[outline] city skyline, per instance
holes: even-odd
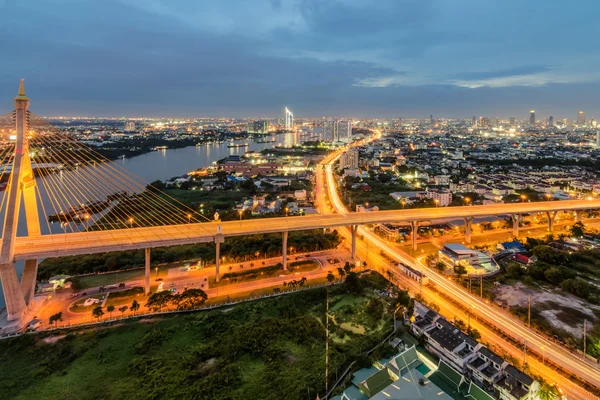
[[[0,91],[12,93],[16,79],[27,78],[29,92],[38,99],[35,111],[42,115],[149,116],[193,117],[210,115],[251,116],[274,116],[287,103],[299,118],[340,115],[357,118],[428,117],[467,117],[473,115],[525,118],[529,109],[536,109],[538,121],[552,116],[573,119],[581,109],[591,118],[600,107],[596,94],[600,78],[597,72],[598,56],[588,51],[599,30],[591,21],[578,19],[575,29],[555,29],[563,22],[578,14],[580,7],[567,8],[545,2],[482,4],[472,7],[466,2],[451,6],[440,1],[379,2],[374,6],[365,1],[280,1],[209,3],[184,2],[173,5],[166,2],[129,0],[104,3],[62,1],[39,4],[3,3],[0,8],[5,19],[0,26],[5,54],[11,54],[0,75]],[[589,1],[586,10],[598,5]],[[0,105],[9,107],[5,98]]]

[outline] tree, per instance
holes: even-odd
[[[140,304],[136,301],[138,300],[133,300],[132,305],[131,303],[130,309],[134,314],[134,316],[139,309],[140,307]]]
[[[438,262],[435,264],[435,268],[441,273],[444,273],[445,269],[446,268],[444,263],[440,262]]]
[[[62,321],[62,312],[57,312],[59,313],[54,314],[49,317],[49,321],[50,325],[54,324],[57,325],[57,322]]]
[[[544,272],[544,276],[548,282],[552,283],[552,284],[556,285],[560,284],[563,280],[564,278],[562,273],[560,269],[556,267],[551,267]]]
[[[178,309],[196,309],[203,305],[206,301],[208,297],[206,293],[201,289],[189,289],[174,297],[174,301]]]
[[[552,400],[559,399],[560,395],[558,389],[555,384],[550,384],[542,379],[539,386],[538,390],[537,395],[540,400]]]
[[[477,329],[473,328],[468,328],[467,333],[467,334],[473,338],[473,339],[478,340],[481,338],[481,335]]]
[[[104,311],[103,311],[101,306],[96,306],[92,311],[92,316],[96,318],[98,320],[104,315]]]
[[[454,271],[459,277],[460,278],[465,274],[467,273],[466,267],[464,265],[460,264],[459,264],[454,267]]]
[[[155,312],[157,311],[161,311],[163,307],[167,305],[175,299],[172,292],[168,290],[165,290],[160,292],[155,293],[150,296],[145,306],[151,310]]]
[[[511,263],[507,268],[507,273],[511,278],[518,279],[520,278],[522,271],[522,270],[521,266],[515,263]]]
[[[585,227],[582,222],[576,222],[570,229],[571,235],[574,237],[580,237],[584,235],[585,233]]]
[[[115,309],[114,304],[113,306],[112,304],[107,306],[107,312],[109,312],[109,315],[111,319],[112,317],[112,313]]]
[[[326,277],[327,281],[330,283],[332,283],[335,279],[335,278],[333,274],[331,271],[329,271]]]
[[[345,273],[347,274],[351,272],[354,267],[350,262],[346,262],[343,268]]]
[[[306,277],[302,277],[298,282],[299,287],[303,287],[307,281],[307,278]]]
[[[358,276],[355,272],[350,272],[346,277],[344,284],[345,285],[348,292],[355,295],[359,295],[362,294],[363,288],[362,282],[360,280]]]
[[[460,319],[455,318],[454,320],[454,324],[458,329],[462,331],[466,331],[467,327],[465,323],[465,322]]]
[[[341,267],[339,267],[338,266],[337,271],[340,277],[341,278],[343,279],[346,274],[345,270]]]
[[[120,307],[119,310],[121,313],[123,318],[124,312],[126,312],[128,308],[129,307],[125,305],[125,306]]]

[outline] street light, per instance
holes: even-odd
[[[134,218],[132,217],[130,217],[128,221],[130,225],[130,227],[131,229],[134,221]]]
[[[435,206],[438,207],[439,205],[439,199],[434,199]]]
[[[158,277],[158,267],[155,267],[155,271],[156,275],[155,278],[157,281]]]
[[[286,216],[287,218],[289,209],[288,207],[285,207]]]
[[[468,205],[471,200],[469,197],[465,197],[464,199],[465,205]]]
[[[523,194],[521,195],[520,196],[520,197],[523,203],[527,198],[527,196]]]
[[[402,207],[403,210],[406,204],[406,200],[402,199],[401,201]]]
[[[550,202],[550,200],[552,196],[551,194],[547,193],[546,192],[545,196],[548,202],[549,200]]]
[[[187,214],[188,219],[188,223],[191,223],[191,220],[192,214],[190,213]]]
[[[239,209],[241,210],[238,210],[240,221],[242,220],[243,210]]]

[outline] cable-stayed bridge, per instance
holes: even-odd
[[[279,232],[283,234],[283,261],[286,268],[287,232],[320,228],[352,226],[352,256],[356,256],[356,226],[392,222],[412,224],[413,246],[416,246],[416,228],[421,221],[456,218],[465,218],[467,242],[470,242],[470,228],[474,217],[494,215],[508,215],[512,217],[514,234],[518,234],[520,216],[525,213],[547,213],[550,232],[557,212],[600,208],[600,200],[580,200],[384,211],[372,213],[353,213],[221,222],[213,221],[147,184],[86,146],[69,134],[58,129],[29,111],[29,101],[21,81],[14,111],[0,116],[0,185],[6,185],[0,204],[0,214],[3,218],[2,243],[0,251],[0,271],[9,321],[19,319],[32,302],[36,280],[38,260],[45,258],[136,249],[146,249],[146,293],[150,286],[150,248],[208,242],[215,242],[216,277],[219,278],[220,245],[226,237]],[[15,261],[24,261],[25,267],[20,282],[14,267]]]

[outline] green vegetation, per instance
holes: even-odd
[[[390,173],[383,173],[366,179],[350,177],[344,179],[344,188],[341,193],[344,201],[352,209],[357,205],[369,203],[372,206],[376,206],[383,210],[402,208],[402,204],[392,198],[389,194],[394,192],[409,191],[414,191],[403,179],[393,181]],[[352,186],[358,186],[353,189]]]
[[[51,276],[61,274],[74,275],[95,272],[104,272],[130,268],[144,265],[145,260],[144,249],[139,250],[46,259],[39,266],[38,278],[42,280],[47,279]],[[242,262],[260,258],[281,256],[282,247],[282,234],[263,234],[242,237],[228,238],[221,246],[221,256],[231,261]],[[157,248],[152,250],[152,264],[156,264],[198,259],[214,264],[215,250],[213,244],[205,244],[177,246],[165,248]],[[313,231],[290,232],[288,239],[288,246],[296,252],[306,252],[330,249],[338,246],[341,241],[337,231],[327,232],[320,230],[311,230]],[[104,277],[100,279],[110,279],[110,277]]]
[[[45,398],[76,399],[96,399],[100,395],[105,399],[142,398],[255,399],[305,399],[324,394],[325,336],[325,303],[328,289],[332,316],[330,320],[330,377],[342,371],[354,360],[357,368],[390,354],[392,350],[385,344],[369,358],[364,353],[381,342],[391,330],[391,313],[387,298],[378,298],[373,289],[382,289],[387,285],[382,276],[367,274],[358,279],[363,292],[353,301],[345,285],[331,286],[204,312],[147,318],[142,321],[124,320],[118,323],[80,330],[27,335],[0,341],[0,389],[4,398],[19,399]]]

